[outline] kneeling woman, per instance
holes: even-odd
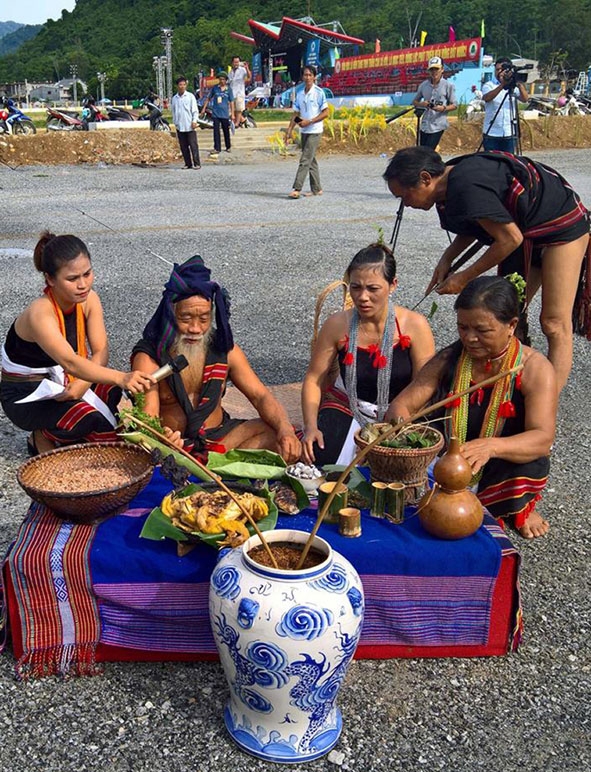
[[[302,401],[304,423],[303,456],[308,463],[350,463],[355,453],[353,434],[359,427],[376,420],[382,420],[390,402],[412,379],[435,351],[432,333],[427,320],[420,314],[394,304],[391,297],[397,285],[395,259],[390,249],[381,244],[372,244],[355,255],[347,270],[350,293],[354,308],[331,315],[321,328],[303,384]],[[339,375],[335,383],[322,393],[335,358],[339,359]]]
[[[529,538],[545,535],[549,524],[534,510],[547,481],[550,448],[554,439],[557,404],[556,378],[554,368],[542,354],[522,344],[514,335],[518,317],[518,299],[514,288],[507,279],[487,276],[474,279],[462,290],[455,303],[459,340],[436,355],[425,367],[414,382],[395,399],[388,412],[387,419],[407,418],[425,405],[461,391],[495,374],[523,364],[522,372],[504,377],[488,388],[481,389],[452,403],[447,411],[444,429],[448,437],[456,436],[462,445],[462,453],[471,464],[478,497],[484,506],[496,517],[511,518],[522,536]]]
[[[68,444],[83,441],[116,441],[113,424],[105,415],[83,398],[89,388],[114,414],[123,388],[135,393],[150,387],[154,381],[149,375],[139,372],[126,373],[107,368],[108,347],[101,303],[92,286],[94,278],[88,249],[80,239],[71,235],[57,236],[45,231],[34,249],[34,266],[44,275],[46,284],[43,296],[35,300],[19,315],[10,328],[2,352],[2,378],[0,386],[0,399],[6,416],[19,428],[32,432],[28,442],[30,454],[52,449],[57,444]],[[19,401],[33,393],[45,377],[65,387],[63,392],[52,399],[18,404]]]

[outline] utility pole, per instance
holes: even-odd
[[[165,50],[166,66],[166,97],[170,105],[173,96],[172,77],[172,44],[173,30],[170,28],[161,28],[162,35],[161,36],[161,40]]]
[[[104,105],[105,95],[105,91],[104,84],[107,78],[106,77],[106,73],[104,72],[98,72],[97,75],[98,80],[100,84],[101,101]]]
[[[153,56],[153,69],[155,73],[156,79],[156,92],[161,105],[162,103],[162,78],[161,61],[161,57],[157,56]]]
[[[79,104],[78,103],[77,94],[77,76],[78,68],[76,64],[70,64],[70,73],[73,80],[73,96],[75,105]]]

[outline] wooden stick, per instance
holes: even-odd
[[[392,425],[366,446],[359,451],[354,458],[341,474],[335,486],[335,490],[339,483],[343,482],[351,471],[367,454],[374,446],[385,440],[396,436],[409,425],[414,423],[420,418],[442,407],[455,400],[489,385],[506,376],[520,372],[523,368],[523,363],[508,370],[502,371],[495,375],[485,379],[469,388],[457,393],[452,394],[434,404],[420,410],[402,422]],[[318,530],[335,495],[334,489],[328,496],[322,509],[318,514],[317,519],[303,550],[299,561],[297,565],[296,570],[301,568]]]
[[[271,550],[255,520],[236,496],[233,491],[225,485],[220,476],[210,470],[197,459],[186,451],[176,446],[164,435],[160,433],[133,415],[128,421],[147,430],[156,438],[168,447],[184,456],[192,462],[223,490],[235,502],[259,537],[264,548],[272,561],[273,567],[278,568],[278,565]]]

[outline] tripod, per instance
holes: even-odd
[[[396,246],[402,221],[404,210],[404,202],[401,200],[397,211],[390,241],[391,246],[394,253]],[[416,131],[415,146],[420,146],[420,126],[422,117],[425,111],[424,108],[414,108],[417,121],[416,122]],[[394,117],[408,113],[412,108],[409,109]]]
[[[516,155],[522,155],[521,136],[521,130],[519,118],[519,111],[516,103],[517,98],[514,92],[516,86],[514,80],[506,88],[505,93],[487,128],[483,132],[483,136],[476,152],[480,152],[483,147],[485,137],[495,123],[499,115],[504,108],[507,101],[509,105],[509,112],[511,132],[511,137],[514,141],[513,152]]]

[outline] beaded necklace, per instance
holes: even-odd
[[[516,373],[511,373],[496,381],[493,386],[488,406],[484,417],[479,435],[482,439],[500,435],[504,425],[505,418],[515,416],[515,410],[512,400],[514,390],[518,377]],[[446,415],[452,418],[444,423],[448,426],[449,436],[456,436],[461,444],[465,444],[468,424],[469,395],[465,394],[452,402],[446,410]],[[473,361],[471,356],[463,349],[456,367],[451,395],[465,390],[470,387],[472,380]],[[522,359],[522,345],[516,337],[512,337],[504,354],[500,369],[502,371],[511,369],[520,364]],[[471,485],[479,481],[482,474],[481,470],[476,474],[472,476]]]
[[[388,310],[380,348],[374,358],[374,366],[378,368],[377,385],[377,420],[382,421],[389,405],[389,387],[391,375],[393,355],[393,342],[396,323],[394,305],[391,298],[388,303]],[[345,386],[352,412],[355,419],[361,426],[365,426],[370,420],[359,409],[357,391],[357,356],[359,321],[358,311],[353,307],[351,319],[348,345],[347,364],[345,375]]]

